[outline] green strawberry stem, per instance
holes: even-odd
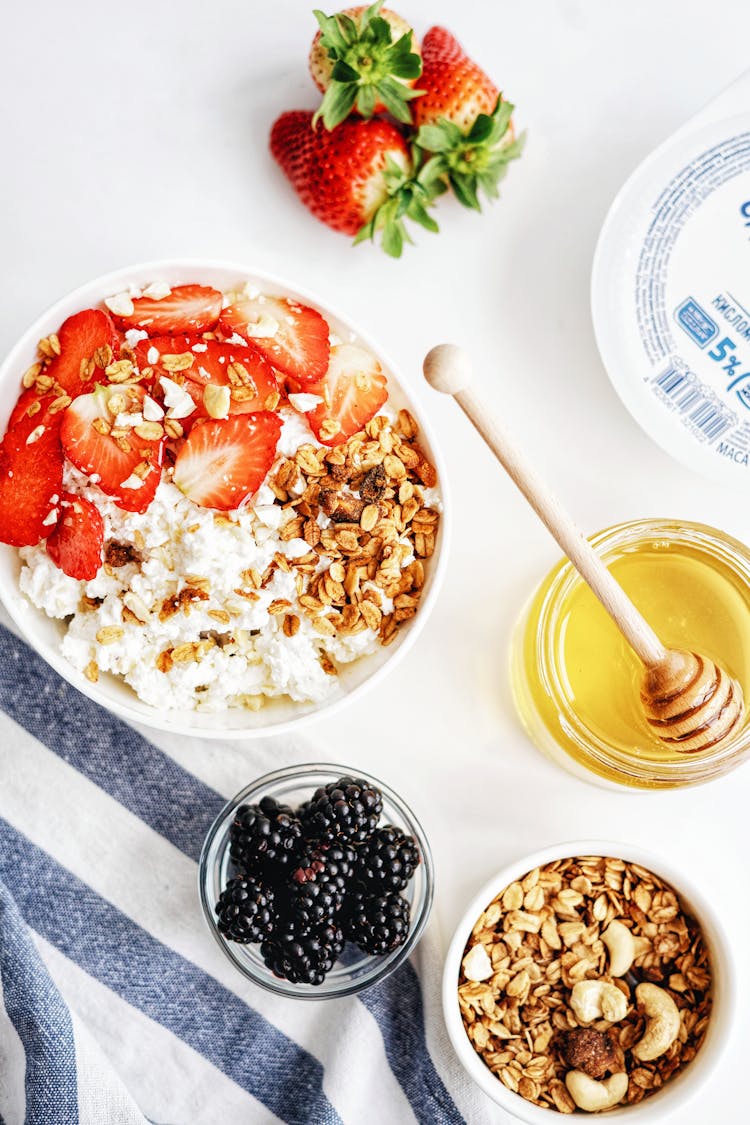
[[[396,258],[400,257],[405,243],[413,243],[404,220],[409,219],[436,234],[440,229],[429,211],[435,199],[447,189],[443,176],[434,177],[427,164],[422,164],[422,154],[415,148],[413,152],[413,165],[411,169],[404,169],[392,159],[388,159],[384,173],[388,197],[376,210],[369,221],[361,227],[354,240],[354,246],[368,239],[374,242],[379,233],[382,249],[389,255]]]
[[[478,191],[482,190],[489,200],[499,196],[498,185],[507,172],[509,162],[521,156],[525,141],[525,133],[514,139],[510,139],[508,132],[514,105],[499,98],[492,114],[479,114],[470,129],[465,133],[454,123],[443,117],[437,124],[420,126],[416,138],[416,145],[424,152],[433,154],[423,167],[429,179],[443,179],[464,206],[481,211]]]
[[[393,117],[405,124],[411,124],[409,101],[421,94],[397,79],[417,79],[422,73],[421,56],[412,50],[412,34],[407,32],[394,43],[390,23],[379,15],[384,0],[377,0],[356,21],[343,13],[327,16],[320,10],[313,11],[321,30],[321,43],[334,64],[328,87],[313,121],[314,125],[322,117],[325,128],[331,130],[343,121],[354,108],[364,118],[371,117],[377,104],[382,103]]]

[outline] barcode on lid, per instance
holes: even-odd
[[[685,372],[674,366],[669,366],[654,379],[654,383],[664,397],[669,400],[680,414],[711,443],[719,439],[733,424],[733,415],[727,413],[712,395],[708,395],[691,373]]]

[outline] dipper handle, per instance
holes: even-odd
[[[500,462],[507,473],[550,532],[566,555],[613,619],[629,644],[647,668],[656,668],[666,662],[668,651],[637,609],[558,500],[471,385],[471,362],[466,352],[454,345],[444,344],[433,348],[425,358],[423,369],[428,383],[435,389],[453,397]]]

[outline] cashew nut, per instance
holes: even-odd
[[[625,1017],[628,1007],[627,998],[617,986],[602,980],[583,980],[575,984],[571,993],[570,1005],[580,1023],[589,1023],[601,1018],[613,1023],[621,1020]]]
[[[575,1070],[567,1073],[565,1077],[565,1082],[568,1090],[575,1103],[579,1108],[589,1112],[595,1112],[608,1109],[619,1103],[627,1092],[629,1082],[627,1073],[619,1072],[602,1081],[596,1081],[581,1071]]]
[[[613,920],[607,928],[601,935],[601,940],[607,948],[609,956],[609,975],[613,977],[620,977],[625,975],[631,967],[635,956],[635,943],[631,930],[619,921]]]
[[[678,1036],[681,1024],[679,1011],[673,999],[666,991],[651,983],[640,983],[635,990],[637,1004],[647,1019],[646,1028],[643,1036],[632,1048],[632,1055],[640,1061],[652,1061],[666,1052]]]
[[[493,975],[492,963],[484,946],[479,942],[466,954],[463,960],[463,970],[467,980],[478,982],[487,979]]]

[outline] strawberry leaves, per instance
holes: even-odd
[[[422,70],[421,56],[414,51],[412,32],[408,31],[394,41],[392,25],[379,14],[383,0],[378,0],[354,19],[342,12],[328,17],[320,9],[314,12],[320,28],[320,42],[333,66],[328,85],[321,104],[313,120],[314,125],[321,117],[326,129],[332,130],[355,109],[363,118],[369,118],[383,106],[396,120],[408,125],[412,122],[408,102],[421,93],[405,84],[418,79]]]
[[[434,124],[422,125],[416,135],[416,145],[425,152],[433,154],[422,169],[428,180],[442,179],[453,191],[459,201],[468,208],[481,210],[478,192],[482,190],[489,200],[499,196],[498,185],[507,172],[508,164],[522,154],[526,135],[514,138],[510,122],[515,105],[498,99],[492,114],[479,114],[468,131],[464,131],[456,124],[444,117]]]
[[[363,225],[354,239],[354,245],[368,239],[374,242],[380,233],[382,249],[392,257],[400,257],[405,243],[413,242],[403,220],[409,219],[431,232],[436,233],[440,230],[428,209],[436,197],[447,189],[441,171],[435,176],[426,164],[420,168],[421,154],[414,146],[413,153],[413,170],[406,170],[392,159],[388,158],[383,175],[388,193],[388,199],[378,207],[369,222]]]

